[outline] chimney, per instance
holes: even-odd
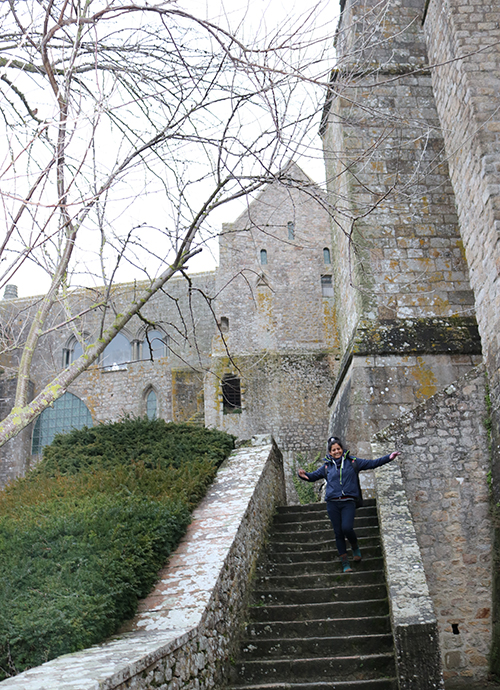
[[[5,300],[18,298],[18,290],[17,285],[11,284],[7,284],[5,287],[3,298]]]

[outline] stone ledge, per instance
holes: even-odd
[[[240,624],[246,601],[248,582],[276,506],[285,503],[283,468],[281,453],[270,436],[254,437],[252,445],[235,450],[220,468],[215,481],[194,513],[186,534],[164,569],[154,590],[140,605],[140,612],[127,626],[128,630],[100,645],[58,658],[2,682],[2,690],[114,690],[155,688],[159,690],[181,690],[213,688],[223,675],[234,645],[234,632]]]
[[[423,562],[405,492],[400,467],[395,461],[375,470],[380,531],[385,564],[392,626],[395,644],[399,686],[400,690],[430,690],[444,687],[440,656],[437,622],[427,584]],[[374,458],[386,454],[386,447],[375,440],[372,444]]]

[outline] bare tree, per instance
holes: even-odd
[[[250,194],[278,176],[286,161],[299,152],[318,108],[309,94],[309,107],[304,106],[304,92],[294,97],[305,81],[304,41],[297,41],[297,30],[270,36],[267,42],[249,47],[225,27],[184,11],[171,1],[152,4],[119,0],[10,0],[1,7],[0,57],[2,100],[0,108],[8,147],[0,163],[5,233],[0,249],[0,286],[8,283],[27,262],[46,273],[48,287],[23,327],[9,330],[8,309],[4,309],[2,329],[4,355],[16,351],[17,389],[14,407],[0,424],[0,445],[14,436],[66,391],[67,387],[98,358],[112,339],[171,277],[182,270],[204,244],[210,215],[223,204]],[[71,324],[83,346],[83,354],[61,372],[29,402],[29,384],[35,350],[46,329]],[[95,306],[103,311],[101,330],[93,341],[85,341],[66,294],[83,279],[105,285]],[[142,289],[122,312],[109,317],[109,296],[124,264],[134,265],[143,276]],[[135,207],[146,216],[152,206],[157,206],[156,215],[134,224],[122,213]],[[48,317],[63,304],[64,317],[56,324]],[[308,18],[302,20],[301,31],[306,31]]]

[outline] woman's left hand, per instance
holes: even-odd
[[[395,452],[391,453],[389,457],[391,461],[392,460],[396,458],[396,457],[400,455],[400,452],[398,451],[393,451]]]

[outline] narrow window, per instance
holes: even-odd
[[[326,248],[326,246],[323,250],[323,255],[324,263],[327,264],[331,264],[331,257],[329,248]]]
[[[323,275],[321,277],[322,297],[333,297],[334,293],[332,279],[332,275]]]
[[[73,337],[67,346],[63,350],[63,366],[66,367],[68,366],[77,359],[83,354],[83,347],[81,343]],[[84,345],[88,345],[87,339]]]
[[[148,418],[152,420],[157,419],[157,396],[154,390],[152,388],[148,394],[146,400],[146,413]]]
[[[295,239],[295,225],[293,221],[289,221],[287,225],[288,231],[288,239],[292,240]]]
[[[261,249],[260,252],[260,261],[261,265],[267,265],[268,261],[267,256],[267,250],[265,249]]]
[[[232,374],[228,374],[223,376],[222,385],[223,407],[224,414],[241,410],[241,392],[240,379]]]
[[[219,327],[220,325],[220,331],[223,332],[228,332],[229,330],[229,321],[228,317],[221,317]]]

